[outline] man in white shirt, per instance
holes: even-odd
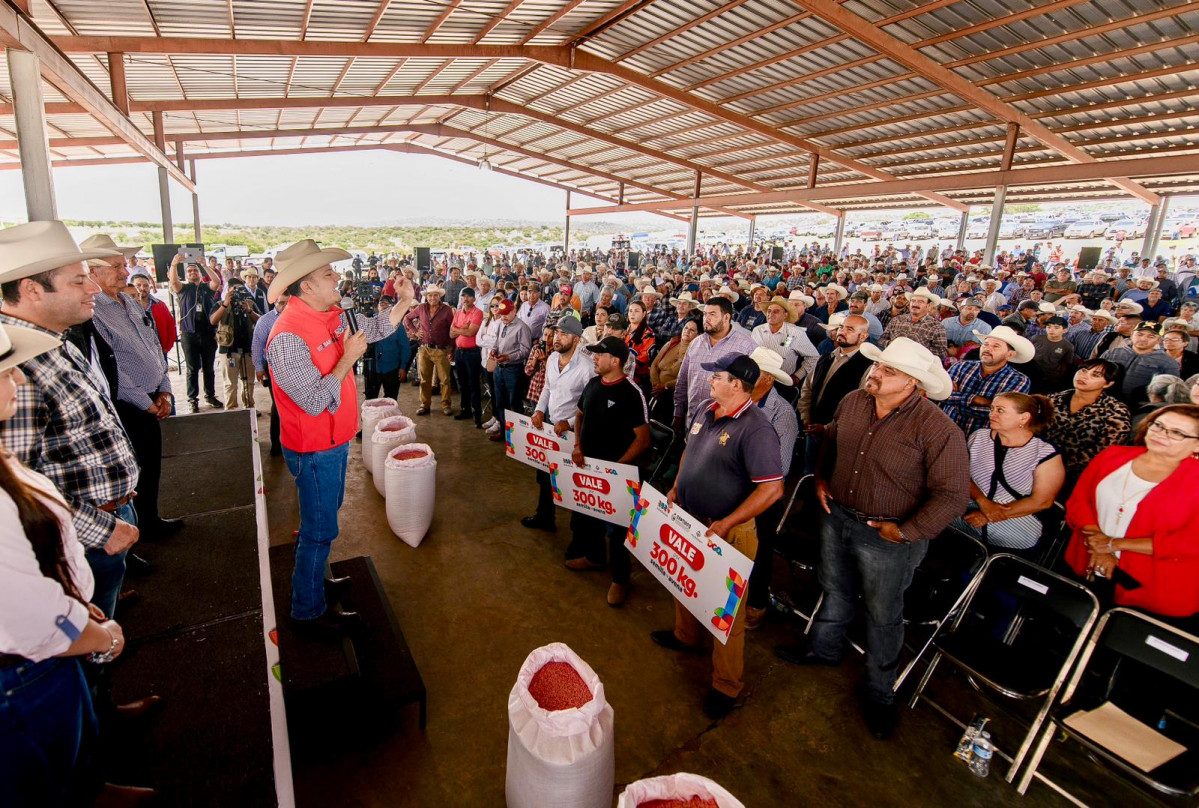
[[[790,377],[793,384],[798,386],[816,363],[819,355],[804,329],[794,324],[799,314],[791,302],[781,297],[774,297],[765,307],[767,322],[754,328],[751,333],[755,343],[779,355],[782,360],[782,371]]]
[[[595,374],[594,362],[580,349],[583,328],[580,320],[571,314],[560,317],[554,330],[553,343],[554,353],[546,360],[545,381],[531,420],[536,429],[543,429],[547,420],[555,434],[559,436],[571,430],[583,389]],[[539,488],[537,510],[533,515],[520,519],[524,527],[554,530],[554,505],[549,473],[539,470],[535,473]]]

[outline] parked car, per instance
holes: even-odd
[[[966,235],[967,239],[985,239],[988,234],[989,222],[985,221],[975,221],[968,224]]]
[[[1024,223],[1017,221],[1002,220],[1001,222],[998,237],[1001,239],[1012,239],[1024,237],[1027,229]]]
[[[1133,219],[1122,219],[1115,222],[1109,226],[1106,232],[1106,237],[1112,239],[1124,239],[1139,238],[1145,235],[1144,224]]]
[[[1115,212],[1108,212],[1100,214],[1097,218],[1104,222],[1109,223],[1118,221],[1122,218],[1122,214]]]
[[[933,237],[933,232],[932,227],[928,224],[920,222],[911,222],[906,225],[905,229],[907,238],[914,240],[927,240]]]
[[[884,239],[886,232],[882,227],[874,226],[866,226],[859,232],[859,236],[865,241],[880,241]]]
[[[1098,219],[1082,219],[1071,224],[1065,229],[1064,238],[1087,238],[1102,237],[1107,230],[1107,224]]]
[[[1199,226],[1199,220],[1195,219],[1182,219],[1178,220],[1171,220],[1166,222],[1163,231],[1170,238],[1174,240],[1183,239],[1188,239],[1194,237]]]
[[[1041,219],[1027,226],[1025,233],[1026,238],[1055,238],[1064,236],[1067,226],[1064,222],[1054,219]]]

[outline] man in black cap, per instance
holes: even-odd
[[[667,498],[709,526],[708,536],[715,533],[752,560],[758,551],[755,518],[783,495],[783,477],[779,439],[765,413],[753,405],[751,393],[761,373],[757,363],[744,354],[728,354],[701,366],[711,374],[708,383],[712,398],[700,405],[688,431],[687,448],[680,462],[680,471]],[[704,714],[713,719],[723,718],[734,708],[743,687],[745,608],[739,609],[726,644],[712,643],[713,683],[703,702]],[[675,602],[675,628],[651,633],[654,642],[673,651],[698,651],[707,633],[685,607]]]
[[[629,356],[628,347],[618,337],[606,337],[583,351],[593,356],[594,371],[578,399],[575,421],[576,443],[572,458],[575,465],[583,465],[584,457],[634,465],[650,444],[647,405],[642,391],[625,372],[624,366]],[[627,527],[605,522],[586,514],[574,513],[571,521],[573,536],[567,551],[567,568],[578,571],[602,568],[605,558],[604,536],[607,535],[612,579],[607,598],[609,606],[620,606],[625,600],[631,572],[631,559],[624,545]]]
[[[1103,353],[1101,358],[1114,362],[1124,368],[1124,380],[1118,396],[1129,406],[1147,401],[1145,389],[1152,377],[1161,374],[1177,376],[1180,372],[1179,362],[1159,349],[1160,335],[1155,325],[1147,322],[1140,322],[1133,331],[1129,346],[1110,349]]]

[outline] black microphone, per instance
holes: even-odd
[[[356,306],[355,302],[352,298],[346,297],[340,301],[340,307],[346,316],[348,327],[351,335],[357,333],[358,329],[356,318]]]

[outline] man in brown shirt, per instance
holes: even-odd
[[[440,385],[443,415],[453,416],[451,393],[451,375],[450,358],[453,347],[453,340],[450,333],[455,311],[442,303],[446,293],[441,287],[429,286],[422,291],[424,301],[406,316],[406,323],[417,323],[421,342],[418,354],[418,367],[420,375],[420,406],[416,415],[429,415],[435,371]]]
[[[903,638],[904,593],[931,540],[965,511],[969,502],[967,449],[962,431],[931,401],[947,398],[953,385],[937,358],[926,347],[901,336],[884,350],[865,344],[860,352],[875,363],[863,388],[845,396],[825,432],[815,491],[826,514],[822,522],[819,578],[824,589],[823,602],[813,624],[808,645],[795,644],[776,647],[776,655],[795,664],[838,665],[842,659],[846,633],[861,597],[866,612],[867,642],[863,713],[867,726],[877,738],[890,737],[896,723],[893,690]]]

